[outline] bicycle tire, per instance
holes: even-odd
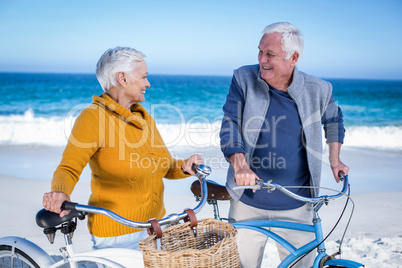
[[[40,266],[27,254],[23,251],[18,248],[14,247],[14,251],[12,247],[13,246],[5,245],[0,245],[0,268],[40,268]]]

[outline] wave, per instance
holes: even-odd
[[[58,116],[48,117],[36,117],[32,109],[28,109],[23,115],[0,116],[0,145],[28,145],[59,146],[66,146],[69,134],[71,133],[72,125],[75,121],[74,116],[62,117]]]
[[[389,150],[402,151],[402,126],[351,126],[347,128],[345,138],[344,145],[347,146],[365,148],[369,148],[384,149]]]
[[[35,116],[32,110],[28,110],[22,115],[0,116],[0,145],[13,146],[23,145],[44,146],[65,146],[76,117],[72,114],[65,116],[41,117]],[[220,122],[197,122],[193,121],[180,124],[157,124],[158,129],[168,147],[179,146],[190,146],[196,148],[203,148],[214,147],[219,148],[219,140]],[[351,126],[347,128],[344,146],[349,147],[370,148],[390,150],[402,151],[402,126]]]

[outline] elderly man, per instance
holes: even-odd
[[[322,145],[322,125],[324,126],[326,142],[329,146],[329,161],[335,180],[339,183],[339,173],[348,173],[349,168],[340,161],[339,155],[344,136],[343,116],[332,95],[332,87],[330,83],[299,71],[296,65],[303,51],[303,36],[297,28],[289,23],[275,23],[266,27],[259,44],[258,65],[244,66],[235,71],[223,111],[224,115],[220,134],[222,151],[231,164],[227,176],[226,186],[232,197],[229,217],[237,221],[255,219],[283,220],[311,224],[313,216],[311,205],[294,200],[277,191],[272,192],[247,190],[241,191],[232,189],[238,185],[255,185],[257,180],[271,180],[280,184],[299,187],[289,189],[300,195],[310,197],[318,195],[318,189],[313,187],[320,186]],[[253,231],[240,229],[238,239],[239,250],[242,267],[260,267],[267,239],[265,235]],[[312,234],[296,231],[272,229],[277,233],[298,247],[313,239]],[[297,263],[297,267],[310,267],[313,263],[314,254],[310,254]],[[278,250],[282,261],[289,253],[279,245]]]

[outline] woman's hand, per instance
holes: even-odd
[[[195,164],[199,165],[204,163],[203,160],[200,155],[196,154],[194,155],[193,155],[189,158],[184,161],[181,166],[182,170],[190,174],[191,175],[195,176],[195,174],[193,170],[192,169],[192,165]]]
[[[65,210],[61,211],[61,207],[64,201],[70,201],[70,199],[66,194],[59,192],[52,192],[44,194],[43,199],[43,206],[46,210],[54,212],[60,214],[60,217],[62,217],[69,214],[70,212],[69,210]]]

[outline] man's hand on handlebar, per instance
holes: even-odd
[[[345,174],[348,175],[349,171],[349,167],[344,164],[340,159],[340,152],[342,144],[343,143],[337,142],[330,142],[329,144],[328,142],[329,148],[329,160],[332,172],[335,179],[337,183],[339,183],[341,179],[340,178],[341,174]]]
[[[347,166],[338,159],[337,161],[331,161],[331,167],[333,174],[334,177],[337,183],[339,183],[341,179],[341,175],[344,174],[348,175],[349,171],[349,167]]]
[[[260,178],[250,169],[245,157],[246,156],[242,153],[236,153],[229,157],[229,160],[234,169],[235,173],[235,182],[240,186],[256,185],[258,180],[260,182]],[[254,188],[253,192],[255,193],[256,191]]]
[[[235,182],[240,186],[256,185],[258,180],[259,181],[260,181],[259,177],[249,168],[247,167],[243,167],[235,172]],[[254,194],[256,190],[257,189],[253,189]]]
[[[43,206],[46,210],[54,212],[60,214],[60,217],[62,217],[69,214],[71,212],[68,210],[61,210],[62,205],[64,201],[70,201],[70,199],[66,194],[59,192],[50,192],[43,195]]]

